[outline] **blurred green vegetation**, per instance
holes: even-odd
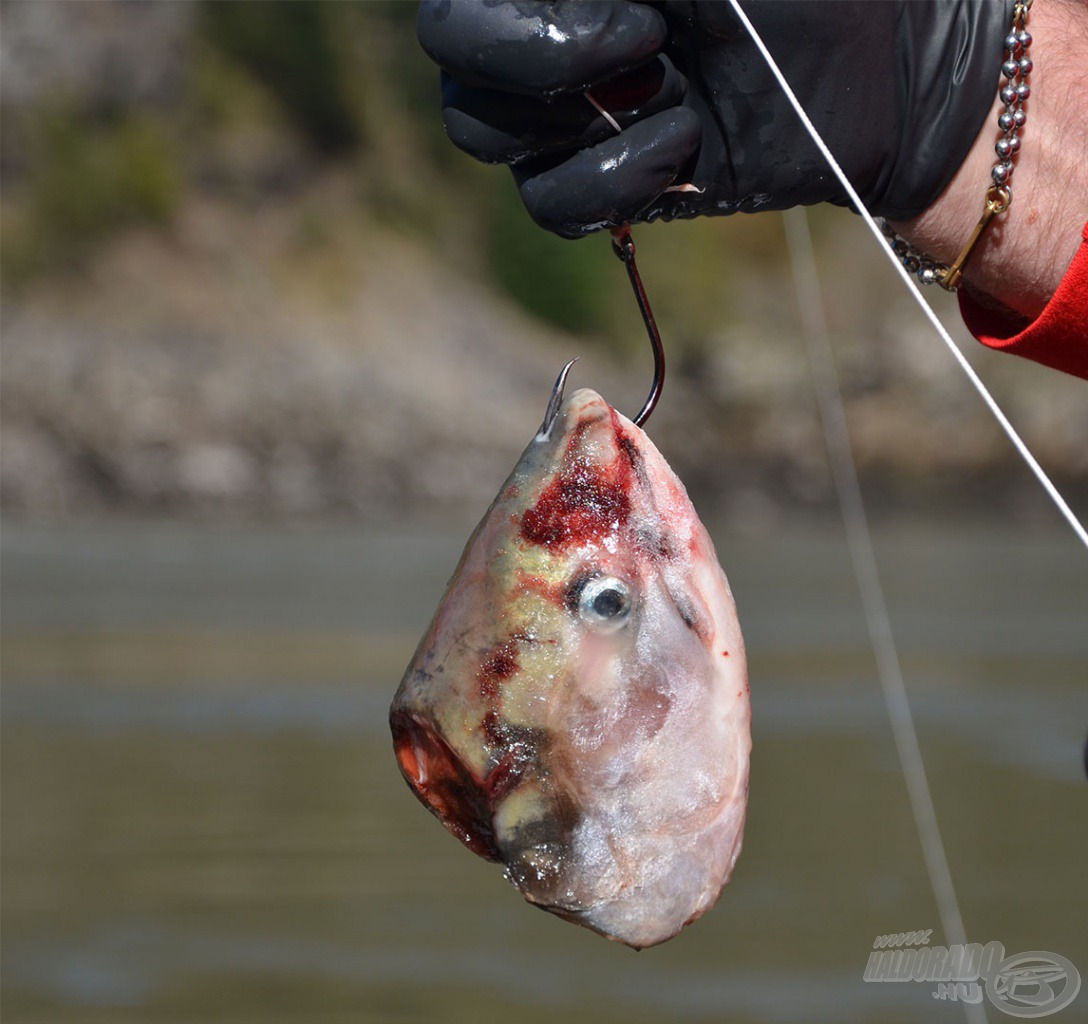
[[[602,294],[601,265],[605,261],[602,240],[563,240],[533,225],[526,216],[512,178],[495,168],[497,178],[485,216],[488,264],[494,279],[506,293],[532,314],[561,328],[576,332],[603,332],[608,330],[608,319]]]
[[[91,245],[117,229],[135,222],[167,223],[177,205],[182,185],[175,141],[158,121],[138,111],[128,111],[91,125],[69,106],[56,105],[39,112],[29,157],[33,169],[21,203],[10,212],[5,209],[2,272],[15,284],[58,266],[65,267],[86,256]]]
[[[358,183],[354,206],[337,219],[412,233],[480,273],[531,314],[559,328],[596,337],[617,349],[642,344],[626,281],[603,236],[573,243],[555,238],[529,221],[505,169],[481,167],[450,144],[442,130],[436,70],[415,42],[415,4],[390,0],[356,3],[327,0],[254,0],[245,3],[202,0],[190,20],[186,70],[171,101],[148,109],[134,100],[102,110],[79,96],[52,96],[24,118],[24,169],[5,190],[3,205],[4,244],[0,267],[6,283],[18,286],[55,270],[80,266],[111,233],[139,223],[166,230],[185,199],[204,190],[257,207],[272,194],[285,201],[320,187],[321,175],[333,167],[348,171]],[[777,220],[750,217],[743,254],[723,242],[720,226],[711,221],[641,230],[643,269],[652,284],[658,315],[668,322],[671,345],[681,357],[707,347],[707,325],[727,323],[733,303],[730,282],[739,266],[765,261],[770,271],[781,258]]]
[[[199,30],[201,39],[218,50],[270,89],[292,121],[317,150],[332,155],[349,153],[361,143],[361,127],[354,107],[350,64],[343,42],[350,28],[350,6],[326,0],[256,0],[246,3],[204,2],[200,8]]]

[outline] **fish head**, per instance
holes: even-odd
[[[637,948],[666,940],[715,903],[739,852],[747,790],[749,710],[744,651],[731,594],[709,539],[679,481],[643,431],[585,388],[568,397],[528,448],[470,540],[448,590],[401,683],[390,716],[401,772],[418,797],[470,850],[504,865],[507,876],[529,902]]]

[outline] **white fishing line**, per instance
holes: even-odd
[[[904,679],[891,626],[856,469],[839,382],[829,337],[805,209],[797,208],[783,214],[803,334],[827,446],[832,475],[840,503],[847,540],[871,644],[905,783],[929,878],[947,945],[968,943],[909,704]],[[966,1017],[971,1024],[988,1024],[983,1005],[964,1002]]]
[[[879,247],[892,264],[935,329],[1015,447],[1052,500],[1084,545],[1088,549],[1088,532],[1035,458],[924,298],[917,283],[909,274],[885,243],[881,230],[806,113],[775,60],[741,7],[739,0],[728,0],[816,145],[843,186],[858,212],[878,241]]]

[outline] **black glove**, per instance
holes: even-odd
[[[450,139],[480,161],[509,163],[530,216],[552,232],[571,238],[620,223],[793,207],[827,201],[846,205],[847,198],[726,0],[650,4],[583,0],[423,0],[418,21],[420,44],[443,69],[443,114]],[[908,219],[928,207],[943,191],[967,155],[998,92],[1004,38],[1011,23],[1013,0],[744,0],[744,8],[818,129],[870,210],[891,219]],[[592,105],[585,91],[622,127],[620,134]]]

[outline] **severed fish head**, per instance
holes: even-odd
[[[747,800],[750,710],[744,648],[732,597],[715,551],[681,484],[647,436],[591,390],[578,390],[558,406],[558,394],[543,425],[475,532],[392,703],[391,726],[400,770],[420,800],[473,852],[504,865],[507,878],[535,905],[638,949],[666,941],[715,903],[739,855]]]

